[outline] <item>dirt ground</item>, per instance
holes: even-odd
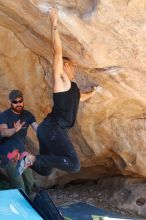
[[[133,214],[135,213],[128,213],[123,210],[120,210],[115,207],[114,206],[113,204],[109,203],[107,195],[103,192],[99,191],[98,187],[96,182],[90,181],[90,182],[74,184],[69,184],[62,188],[55,187],[50,189],[48,189],[49,194],[55,203],[57,205],[61,205],[67,203],[80,202],[78,201],[86,202],[99,208],[103,208],[106,210],[114,211],[115,212],[120,213],[123,217],[127,217],[130,219],[143,219]]]
[[[106,210],[116,212],[124,217],[127,217],[132,220],[133,218],[134,220],[141,219],[146,219],[146,218],[142,218],[138,216],[133,212],[127,212],[124,210],[118,209],[110,200],[109,202],[108,194],[109,194],[107,190],[109,189],[103,190],[99,187],[98,181],[85,181],[87,182],[77,183],[70,183],[63,187],[55,186],[51,188],[47,189],[50,196],[56,205],[64,205],[70,203],[80,202],[80,201],[88,203],[95,206],[99,208],[102,208]],[[9,183],[5,181],[3,182],[1,178],[0,185],[2,189],[8,189],[9,187]],[[38,189],[43,189],[39,187]]]

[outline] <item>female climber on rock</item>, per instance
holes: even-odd
[[[79,172],[80,168],[80,162],[76,152],[69,138],[68,134],[68,130],[73,127],[75,122],[78,110],[79,100],[84,101],[88,99],[94,95],[96,91],[95,87],[92,92],[85,93],[81,93],[77,85],[74,81],[75,71],[73,62],[69,58],[63,57],[62,50],[62,46],[57,26],[57,13],[56,9],[52,8],[49,12],[49,16],[51,24],[51,36],[53,52],[53,62],[52,66],[53,84],[53,98],[54,104],[51,112],[47,116],[39,125],[37,131],[37,135],[39,143],[40,154],[35,156],[31,154],[29,154],[25,157],[18,163],[17,170],[17,174],[20,176],[27,167],[28,162],[30,160],[31,168],[41,175],[48,176],[51,172],[53,168],[60,169],[69,172]]]

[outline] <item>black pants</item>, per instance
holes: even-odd
[[[37,130],[37,135],[40,146],[40,155],[38,155],[37,154],[35,163],[32,167],[33,171],[34,170],[41,175],[47,176],[51,173],[52,169],[53,168],[57,168],[65,171],[72,172],[78,172],[80,169],[80,162],[75,151],[71,142],[70,141],[66,131],[60,127],[56,121],[52,118],[48,118],[50,119],[45,119],[39,126]]]

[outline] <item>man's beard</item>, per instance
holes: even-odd
[[[24,106],[18,106],[14,107],[12,103],[11,106],[12,111],[17,113],[20,114],[23,112],[24,108]]]

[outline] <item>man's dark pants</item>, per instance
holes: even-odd
[[[22,176],[16,177],[15,172],[16,167],[16,163],[10,162],[9,163],[5,169],[6,172],[9,178],[11,184],[11,188],[22,188],[27,194],[31,199],[34,191],[34,181],[32,173],[32,170],[30,169],[26,169],[23,174]]]
[[[48,118],[42,122],[39,126],[37,130],[37,136],[39,141],[40,147],[40,155],[36,155],[36,161],[32,168],[33,169],[38,173],[44,176],[48,176],[51,172],[53,167],[54,168],[55,168],[63,170],[69,172],[78,172],[80,169],[80,162],[72,144],[65,129],[62,129],[55,120],[56,119],[50,118]]]

